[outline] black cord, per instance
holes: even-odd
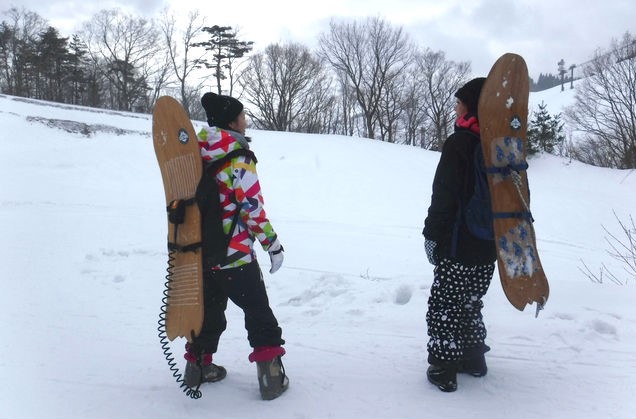
[[[188,387],[185,383],[172,354],[166,332],[166,318],[168,305],[169,291],[171,290],[172,274],[174,266],[174,252],[170,251],[168,255],[168,265],[165,286],[163,293],[161,311],[159,315],[158,328],[158,336],[160,340],[162,350],[169,366],[169,368],[176,380],[180,385],[186,395],[193,399],[198,399],[202,397],[201,391],[199,390],[200,384],[194,389]]]

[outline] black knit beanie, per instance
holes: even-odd
[[[210,92],[204,94],[201,99],[201,103],[205,111],[209,125],[227,129],[230,122],[234,121],[243,110],[243,104],[236,99],[230,96],[220,95]]]
[[[478,111],[478,107],[479,97],[484,83],[487,78],[481,77],[475,78],[466,83],[465,85],[458,89],[454,96],[467,106],[468,112],[477,115]]]

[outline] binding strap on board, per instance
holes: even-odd
[[[188,199],[178,199],[171,201],[167,207],[168,217],[168,221],[175,226],[174,230],[173,241],[168,241],[168,250],[173,251],[184,252],[195,251],[202,246],[201,242],[194,243],[186,245],[180,245],[176,244],[179,225],[184,223],[185,219],[186,207],[196,203],[196,198],[190,198]]]
[[[167,207],[168,217],[169,222],[176,225],[182,224],[185,220],[185,213],[186,207],[195,203],[195,198],[190,198],[188,199],[178,199],[171,201]]]
[[[510,175],[513,171],[517,173],[528,169],[528,164],[524,160],[522,163],[514,164],[509,164],[505,166],[499,167],[489,167],[485,169],[487,173],[492,174],[500,174],[504,176]]]
[[[515,212],[501,212],[493,213],[493,219],[510,218],[518,218],[525,219],[533,223],[534,219],[531,214],[529,206],[524,197],[521,191],[521,177],[519,172],[527,170],[529,165],[524,161],[517,164],[511,164],[501,167],[490,167],[486,168],[486,172],[490,174],[499,174],[503,176],[510,176],[522,202],[526,210],[527,211]]]
[[[530,211],[521,211],[519,212],[495,212],[491,215],[493,215],[493,219],[501,219],[510,218],[525,219],[533,223],[534,219]]]

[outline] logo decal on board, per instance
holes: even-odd
[[[181,128],[178,133],[178,138],[179,142],[183,144],[187,144],[189,140],[189,135],[185,129]]]
[[[512,119],[510,123],[510,127],[514,130],[518,130],[520,129],[522,125],[521,121],[519,117],[515,115]]]

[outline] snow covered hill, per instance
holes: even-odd
[[[533,306],[520,313],[506,301],[496,275],[485,301],[484,317],[489,331],[489,374],[483,378],[460,376],[458,392],[444,395],[426,381],[426,306],[433,268],[426,262],[421,231],[430,199],[431,181],[440,154],[413,148],[348,137],[251,131],[268,214],[286,249],[285,262],[278,274],[264,274],[271,302],[287,340],[285,364],[291,383],[290,391],[272,403],[259,399],[255,366],[246,361],[249,350],[240,309],[228,306],[228,326],[214,360],[229,369],[226,381],[202,386],[203,398],[194,402],[183,395],[171,375],[160,348],[156,330],[166,267],[166,222],[163,188],[152,145],[150,116],[48,103],[0,95],[0,229],[3,233],[2,269],[0,367],[5,383],[0,390],[0,418],[327,418],[422,418],[461,417],[484,418],[633,418],[635,408],[636,332],[635,284],[591,283],[579,269],[582,259],[594,270],[605,264],[619,274],[622,268],[607,255],[604,228],[619,235],[614,213],[625,219],[636,207],[636,173],[598,168],[547,155],[531,159],[529,173],[540,254],[552,288],[547,307],[535,320]],[[183,341],[176,340],[171,346],[181,366]],[[267,269],[270,260],[259,250],[261,264]]]

